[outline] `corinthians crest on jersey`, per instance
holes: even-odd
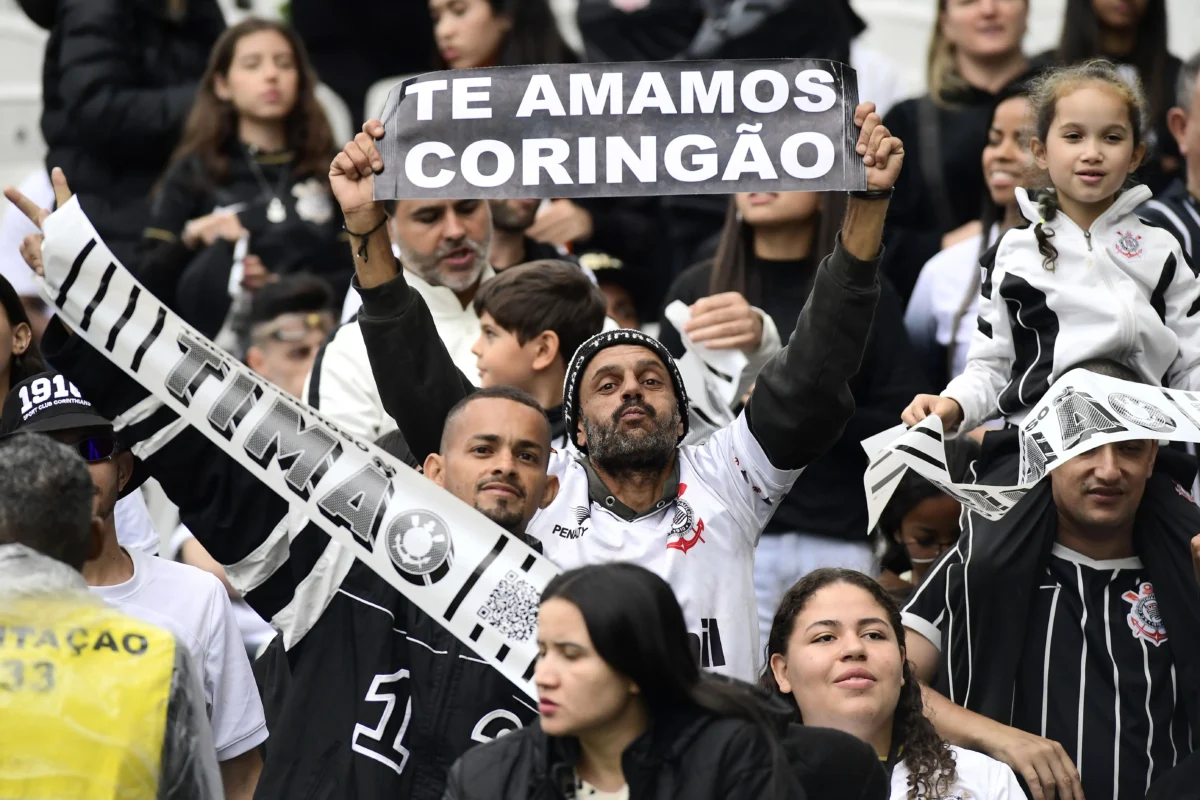
[[[448,526],[440,517],[426,510],[413,509],[399,514],[389,525],[384,538],[387,551],[391,560],[403,578],[414,584],[430,585],[440,580],[448,573],[453,561],[453,546]]]
[[[698,519],[691,505],[683,499],[683,495],[687,488],[686,484],[680,483],[675,513],[666,547],[670,549],[675,549],[686,553],[696,545],[704,541],[702,537],[705,525],[702,518]]]
[[[1142,582],[1136,592],[1132,591],[1125,592],[1121,597],[1132,605],[1126,619],[1134,636],[1157,646],[1167,641],[1167,634],[1153,589],[1152,584],[1148,582]]]

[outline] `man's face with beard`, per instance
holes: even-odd
[[[93,515],[102,520],[107,520],[114,512],[121,490],[132,474],[132,455],[127,451],[114,453],[112,457],[102,461],[87,463],[95,488]],[[90,437],[109,438],[113,436],[111,429],[76,429],[53,432],[49,435],[59,442],[70,446],[74,449],[81,441]]]
[[[540,410],[503,397],[482,397],[469,402],[449,418],[444,429],[440,454],[430,455],[425,464],[426,476],[510,532],[521,535],[538,509],[548,506],[558,492],[558,479],[546,473],[551,450],[549,423]]]
[[[489,200],[494,229],[508,233],[522,233],[532,226],[541,201],[537,199],[506,199],[502,200]]]
[[[458,294],[476,286],[487,264],[492,236],[492,222],[488,203],[479,200],[439,201],[402,200],[397,203],[396,212],[389,222],[389,234],[399,250],[403,266],[432,285],[447,287]]]
[[[581,446],[585,446],[591,463],[604,472],[615,475],[662,470],[670,464],[683,429],[677,400],[667,367],[653,351],[640,346],[620,345],[600,351],[589,363],[580,384],[580,429],[577,434]]]

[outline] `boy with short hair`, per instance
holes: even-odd
[[[482,387],[509,385],[522,389],[537,399],[551,417],[554,447],[565,447],[566,441],[562,412],[563,386],[568,362],[580,344],[604,328],[607,303],[602,292],[579,267],[564,261],[547,258],[507,269],[482,285],[474,299],[474,308],[480,318],[482,333],[473,346]]]

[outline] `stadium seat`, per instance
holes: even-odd
[[[356,133],[348,106],[345,102],[335,91],[325,84],[319,83],[314,91],[318,101],[323,107],[331,128],[335,144],[339,148],[352,139]]]

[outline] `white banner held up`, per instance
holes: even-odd
[[[1014,486],[989,486],[955,483],[947,471],[941,421],[933,415],[907,431],[900,425],[861,443],[871,460],[864,477],[869,513],[869,530],[873,530],[902,476],[911,468],[979,515],[994,520],[1003,517],[1046,474],[1074,457],[1102,445],[1135,439],[1200,442],[1200,393],[1137,384],[1083,370],[1072,370],[1057,380],[1027,416],[1020,432],[1020,480]]]
[[[676,299],[664,309],[664,316],[677,330],[686,349],[684,355],[676,361],[688,393],[691,411],[697,414],[705,424],[713,428],[721,428],[733,423],[735,417],[732,408],[739,399],[738,392],[741,375],[749,360],[741,350],[714,350],[703,344],[693,342],[683,328],[691,316],[690,307]]]
[[[73,197],[44,222],[42,295],[79,335],[328,534],[530,696],[537,698],[532,679],[537,653],[534,631],[538,597],[557,567],[473,509],[373,445],[348,436],[314,410],[268,383],[197,332],[150,295],[111,254]],[[482,612],[494,592],[504,592],[512,612],[501,620]]]

